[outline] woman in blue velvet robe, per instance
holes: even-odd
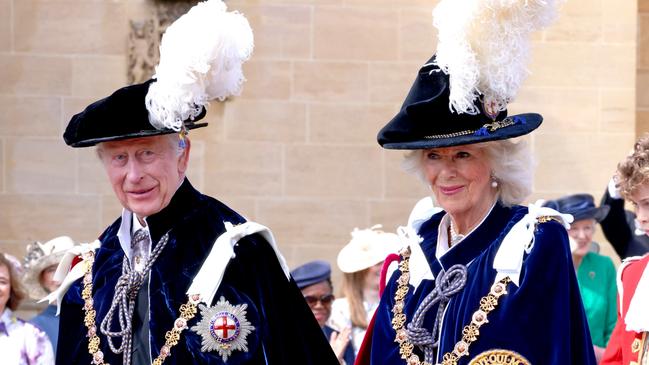
[[[401,110],[378,134],[379,143],[386,149],[412,150],[405,156],[404,167],[417,175],[430,187],[434,201],[444,210],[434,215],[413,220],[418,223],[399,229],[409,245],[401,251],[399,268],[389,280],[369,332],[364,341],[357,364],[406,364],[410,365],[429,364],[486,364],[583,365],[596,364],[571,257],[566,230],[571,218],[539,205],[517,206],[531,192],[532,172],[531,151],[525,141],[513,142],[511,138],[529,133],[542,123],[540,114],[507,115],[506,109],[494,113],[482,95],[475,102],[476,114],[452,112],[449,106],[449,76],[438,67],[435,55],[422,68]]]

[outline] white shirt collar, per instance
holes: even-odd
[[[0,317],[0,322],[4,324],[6,329],[8,335],[11,329],[17,322],[12,310],[7,307],[6,306],[4,311]]]
[[[11,323],[12,314],[13,314],[12,310],[6,307],[1,316],[0,317],[0,321],[8,325]]]
[[[129,262],[132,262],[132,254],[131,241],[132,233],[136,231],[141,228],[149,231],[148,223],[146,227],[141,225],[135,214],[128,210],[123,208],[121,218],[121,224],[117,234],[118,240],[119,238],[121,248],[129,260]],[[147,218],[144,218],[145,223]]]
[[[450,220],[450,216],[447,212],[442,218],[439,224],[438,231],[438,236],[436,250],[436,256],[439,260],[445,254],[452,249],[457,246],[457,243],[450,247],[449,246],[449,241],[448,232],[451,221]],[[476,226],[468,233],[464,237],[460,242],[464,239],[469,236],[479,227],[483,224],[486,219],[490,214],[497,202],[497,199],[492,205],[488,212]]]

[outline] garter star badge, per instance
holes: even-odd
[[[232,305],[222,296],[214,306],[208,307],[203,304],[199,304],[202,320],[190,329],[202,337],[202,352],[211,351],[217,351],[225,363],[233,351],[239,351],[248,352],[246,337],[256,328],[246,319],[246,312],[247,304]]]

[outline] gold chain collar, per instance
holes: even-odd
[[[82,263],[84,271],[82,297],[85,303],[83,308],[85,313],[84,324],[88,328],[87,337],[89,338],[88,349],[94,365],[110,365],[104,362],[104,353],[99,349],[100,345],[100,339],[97,334],[97,328],[95,323],[96,315],[92,295],[92,268],[94,261],[94,252],[90,251],[83,254],[83,261]],[[197,305],[200,301],[200,295],[188,295],[188,302],[180,306],[180,317],[175,320],[173,328],[165,333],[165,343],[161,348],[158,357],[153,361],[152,365],[161,365],[164,361],[171,353],[172,347],[178,344],[181,332],[188,328],[187,323],[197,314]]]
[[[409,290],[409,259],[411,252],[410,247],[406,247],[400,251],[401,260],[399,263],[399,269],[401,274],[397,281],[398,286],[394,295],[395,302],[392,308],[393,318],[391,324],[396,333],[394,342],[398,343],[400,348],[399,351],[401,358],[405,360],[407,365],[433,365],[420,360],[419,356],[413,352],[415,346],[408,341],[407,333],[404,327],[406,323],[406,316],[403,312],[405,306],[404,299]],[[480,308],[473,313],[471,323],[465,326],[462,331],[462,339],[455,344],[453,351],[443,354],[441,365],[457,365],[458,360],[462,357],[468,355],[468,350],[471,344],[477,340],[479,336],[479,328],[486,323],[488,314],[496,308],[500,297],[507,294],[506,287],[511,280],[508,276],[493,284],[489,294],[481,298],[480,303]]]
[[[511,117],[507,117],[501,121],[494,121],[490,123],[483,124],[483,125],[480,129],[468,130],[461,131],[445,134],[441,134],[427,135],[423,137],[426,139],[434,139],[451,138],[468,135],[475,134],[481,131],[485,132],[490,133],[502,128],[508,127],[518,123],[515,119]]]

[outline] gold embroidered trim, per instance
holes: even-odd
[[[561,224],[563,223],[556,217],[554,216],[541,216],[537,218],[537,224],[546,223],[551,221],[555,221]]]
[[[399,344],[399,348],[400,357],[405,360],[407,365],[433,365],[424,361],[421,361],[418,355],[413,353],[414,345],[408,341],[406,330],[403,328],[407,320],[405,313],[403,311],[405,305],[404,300],[409,289],[408,285],[409,281],[409,258],[411,253],[410,246],[402,249],[399,253],[402,258],[398,268],[401,274],[397,281],[398,285],[394,295],[395,302],[392,308],[393,317],[391,324],[396,333],[394,341]],[[469,346],[479,338],[479,328],[484,324],[488,322],[487,315],[497,307],[499,298],[507,293],[506,288],[507,284],[512,281],[508,276],[498,282],[493,284],[489,294],[480,299],[480,308],[473,313],[471,323],[465,326],[462,331],[463,335],[462,339],[456,343],[452,352],[444,354],[441,365],[456,365],[459,358],[468,355]]]
[[[484,124],[480,129],[485,129],[489,132],[493,132],[499,129],[507,127],[516,124],[513,118],[508,117],[501,121],[495,121],[491,123]],[[468,135],[477,133],[479,129],[474,130],[467,130],[455,132],[447,134],[443,134],[431,135],[424,136],[425,139],[435,139],[450,138]]]
[[[632,343],[631,348],[632,353],[636,353],[640,351],[641,347],[641,341],[639,338],[635,338]]]
[[[644,332],[639,340],[639,338],[634,339],[632,346],[632,353],[637,353],[637,363],[638,365],[647,363],[644,357],[649,356],[649,355],[645,353],[647,349],[647,338],[648,332]]]
[[[490,293],[480,299],[480,308],[473,313],[471,323],[463,327],[462,334],[462,339],[455,344],[453,351],[443,354],[441,365],[457,365],[459,359],[464,356],[468,356],[470,345],[478,339],[479,335],[479,328],[483,325],[488,322],[487,318],[490,312],[497,308],[500,296],[507,294],[506,285],[512,281],[508,276],[495,283],[491,286]]]
[[[85,313],[84,324],[88,328],[87,337],[89,338],[88,349],[94,365],[110,365],[104,362],[104,353],[99,349],[100,343],[100,339],[97,335],[97,329],[95,324],[96,316],[92,295],[92,268],[94,261],[94,252],[91,251],[83,254],[83,259],[82,263],[84,271],[82,297],[85,303],[83,308]],[[173,328],[165,333],[165,344],[161,348],[160,353],[157,358],[153,361],[153,365],[161,365],[171,352],[171,348],[177,344],[179,340],[181,332],[187,328],[187,322],[193,318],[197,312],[196,306],[200,300],[199,295],[188,296],[188,302],[180,306],[180,317],[175,320]]]
[[[513,351],[499,349],[495,349],[482,352],[469,362],[469,365],[532,365],[526,358],[519,354]]]

